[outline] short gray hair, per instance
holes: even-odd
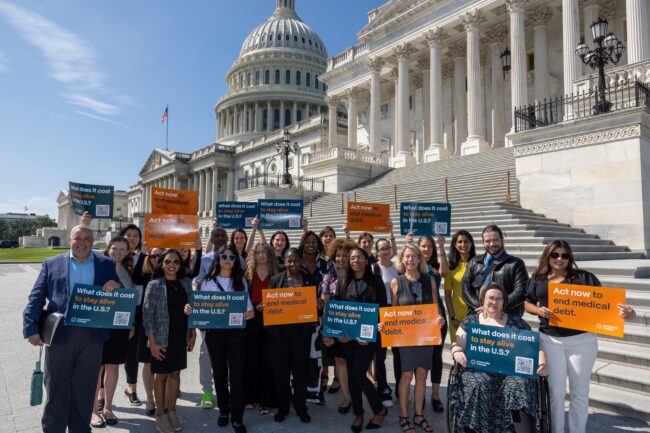
[[[93,231],[88,225],[86,225],[80,224],[73,227],[70,231],[70,238],[72,238],[73,234],[78,231],[86,231],[90,233],[94,240]]]

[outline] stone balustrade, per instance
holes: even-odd
[[[369,48],[367,43],[361,43],[347,49],[343,52],[339,54],[328,59],[328,64],[327,71],[329,71],[340,65],[353,61],[356,57],[368,51]]]
[[[389,163],[387,156],[374,154],[369,152],[358,149],[349,149],[338,147],[331,147],[307,154],[303,155],[303,164],[308,165],[336,159],[341,159],[351,161],[356,161],[371,164],[381,165],[387,167]]]
[[[650,58],[642,62],[624,65],[605,70],[605,82],[608,87],[615,87],[623,84],[629,81],[631,82],[637,80],[647,84],[650,83]],[[595,70],[593,74],[580,77],[574,81],[575,86],[577,93],[587,92],[591,89],[595,89],[598,85],[598,74]]]

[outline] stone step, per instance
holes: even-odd
[[[650,348],[628,343],[624,341],[619,341],[600,339],[598,343],[599,348],[598,359],[625,364],[629,364],[639,366],[646,366],[650,365]]]
[[[545,238],[541,237],[515,237],[509,236],[507,239],[507,245],[510,250],[511,245],[542,245],[544,246],[556,239],[558,239],[549,237]],[[614,245],[613,241],[593,238],[580,238],[562,237],[562,239],[568,242],[573,248],[579,245],[589,246]]]
[[[592,374],[592,382],[604,385],[620,388],[627,390],[633,390],[637,391],[639,395],[643,395],[650,396],[650,370],[646,368],[619,363],[596,360]]]
[[[626,320],[625,324],[624,339],[602,335],[597,336],[600,340],[604,340],[630,343],[635,344],[638,349],[638,344],[645,345],[646,350],[650,349],[650,326],[630,322]],[[538,317],[525,313],[524,316],[525,321],[534,329],[539,329],[539,321]]]
[[[639,278],[650,278],[650,259],[636,259],[634,260],[630,260],[612,261],[608,260],[586,261],[578,261],[577,265],[582,269],[588,270],[598,276],[609,276]]]

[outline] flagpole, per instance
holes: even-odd
[[[170,104],[167,104],[166,113],[167,111],[166,124],[166,146],[165,150],[167,151],[169,150],[168,145],[168,141],[169,123],[169,118],[168,105]]]

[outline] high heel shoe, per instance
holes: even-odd
[[[380,418],[380,422],[379,423],[375,423],[371,420],[366,426],[365,428],[369,430],[377,429],[381,427],[383,423],[384,419],[387,415],[388,414],[388,410],[385,406],[382,411],[380,413],[376,414],[375,413],[375,417],[379,417]]]
[[[357,416],[355,420],[351,426],[351,430],[355,433],[359,433],[362,431],[363,427],[363,416]]]

